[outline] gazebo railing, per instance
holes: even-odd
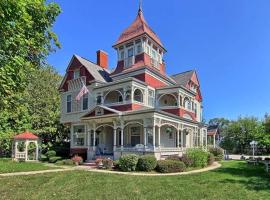
[[[21,159],[25,159],[26,157],[26,153],[24,152],[18,152],[17,154],[16,152],[16,157],[14,158]]]

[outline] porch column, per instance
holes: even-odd
[[[124,132],[123,134],[124,130],[124,127],[121,126],[121,150],[123,150],[124,138]]]
[[[157,131],[158,135],[158,139],[157,144],[158,148],[160,148],[160,127],[159,125]]]
[[[28,159],[28,140],[26,140],[25,143],[25,161],[29,160]]]
[[[147,140],[147,127],[144,127],[144,146],[146,149],[147,146],[147,142],[146,144]]]
[[[179,131],[180,133],[180,129],[178,129],[177,132],[177,142],[176,140],[177,144],[177,148],[179,148],[179,142],[180,136],[179,138],[180,134]]]
[[[181,147],[183,150],[184,146],[184,129],[180,129],[181,131]]]
[[[214,133],[213,140],[213,146],[216,147],[215,140],[215,135]]]
[[[113,138],[114,136],[113,145],[113,149],[115,152],[116,148],[116,139],[117,129],[114,128]]]
[[[96,129],[94,129],[93,138],[93,149],[95,152],[96,146]]]
[[[156,146],[155,137],[155,124],[154,124],[152,132],[153,134],[153,148],[155,151],[155,144]]]

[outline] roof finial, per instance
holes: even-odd
[[[139,10],[138,11],[139,13],[142,12],[142,0],[139,0]]]

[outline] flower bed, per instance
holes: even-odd
[[[97,168],[118,171],[129,172],[136,171],[140,171],[150,173],[172,173],[189,171],[206,167],[207,166],[212,165],[215,160],[215,156],[213,154],[202,149],[188,149],[186,153],[182,156],[173,155],[166,158],[166,160],[161,160],[157,161],[157,159],[152,155],[145,155],[139,156],[135,154],[129,154],[121,156],[119,160],[115,160],[98,158],[96,160],[96,164]]]

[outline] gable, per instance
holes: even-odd
[[[118,111],[108,107],[104,106],[96,106],[96,107],[92,109],[86,114],[81,118],[91,117],[100,116],[114,114],[118,114],[122,113]]]
[[[194,71],[190,79],[195,85],[199,86],[199,82],[196,72]]]

